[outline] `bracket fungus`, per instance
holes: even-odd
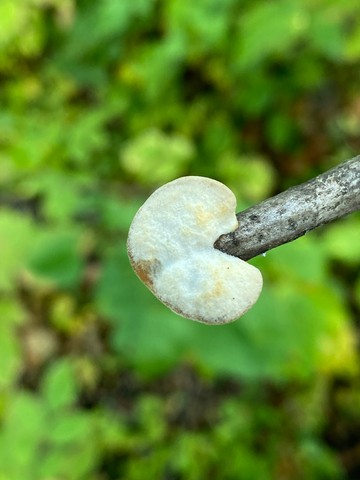
[[[262,288],[262,277],[259,270],[241,259],[229,255],[214,248],[214,242],[223,234],[238,229],[238,222],[235,214],[236,200],[233,192],[220,182],[205,177],[190,176],[179,178],[162,186],[151,195],[136,214],[130,228],[127,245],[129,258],[134,271],[160,301],[181,316],[207,324],[223,324],[231,322],[245,313],[257,300]]]

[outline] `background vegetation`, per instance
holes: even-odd
[[[358,339],[360,312],[360,215],[353,215],[252,261],[263,271],[265,288],[256,306],[242,319],[230,325],[214,328],[181,319],[157,302],[130,271],[125,249],[128,225],[140,204],[156,186],[181,175],[194,174],[219,178],[236,192],[240,209],[309,178],[360,152],[360,5],[356,0],[53,0],[1,0],[0,11],[0,480],[249,480],[359,479],[360,475],[360,383]]]

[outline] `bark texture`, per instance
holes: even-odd
[[[250,259],[282,244],[292,241],[317,227],[328,223],[360,209],[360,155],[300,185],[293,187],[250,208],[238,214],[239,228],[235,231],[221,236],[214,244],[215,248],[244,260]]]

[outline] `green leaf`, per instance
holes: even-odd
[[[30,480],[34,477],[41,454],[39,446],[43,438],[47,427],[44,408],[35,396],[20,392],[10,398],[5,418],[0,435],[0,475],[2,474],[9,478]]]
[[[113,198],[109,196],[104,198],[101,206],[102,212],[102,219],[104,226],[108,229],[113,230],[117,230],[127,232],[134,217],[137,211],[140,207],[142,203],[141,201],[137,201],[135,200],[129,201],[119,198]]]
[[[227,186],[234,192],[238,201],[245,200],[253,202],[259,201],[267,197],[273,187],[274,177],[274,172],[269,162],[265,159],[259,156],[247,156],[243,155],[238,157],[228,155],[222,157],[218,165],[218,169],[219,175]]]
[[[70,360],[65,359],[56,362],[50,366],[43,379],[42,384],[42,393],[44,401],[49,409],[54,410],[62,409],[74,405],[78,392],[73,366]]]
[[[266,256],[266,261],[262,262],[266,268],[270,270],[271,274],[275,274],[280,279],[286,278],[294,283],[300,280],[313,285],[325,283],[328,273],[328,269],[326,251],[321,246],[321,241],[316,237],[316,233],[309,233],[309,236],[304,236],[298,239],[294,242],[290,242],[268,252]]]
[[[346,43],[345,48],[346,56],[348,60],[353,61],[357,61],[360,57],[360,23],[357,19],[357,23],[345,40]]]
[[[359,237],[360,223],[358,217],[354,217],[346,220],[342,220],[328,227],[324,233],[323,244],[325,249],[332,258],[339,260],[351,265],[358,265],[360,261],[360,235]]]
[[[53,231],[45,234],[35,245],[27,265],[31,272],[43,279],[51,282],[60,288],[73,288],[77,286],[80,280],[84,263],[81,255],[79,242],[80,236],[74,231],[69,232],[63,231]]]
[[[23,215],[13,212],[0,209],[0,289],[8,291],[12,290],[15,285],[15,280],[21,271],[25,260],[31,248],[36,237],[37,230],[31,220]]]
[[[84,175],[80,176],[71,175],[54,170],[44,170],[36,175],[25,180],[21,185],[26,195],[33,196],[38,196],[43,198],[42,209],[47,221],[62,223],[71,223],[76,213],[82,199],[81,192],[90,182]]]
[[[63,415],[59,415],[53,419],[51,432],[49,430],[48,437],[54,446],[59,447],[68,445],[75,449],[79,445],[87,443],[92,433],[93,425],[92,419],[84,413],[76,411],[72,412],[68,411]]]
[[[339,59],[344,55],[345,49],[345,41],[344,28],[338,18],[334,18],[330,15],[323,11],[322,11],[313,17],[309,28],[308,37],[312,47],[330,59]]]
[[[233,6],[236,5],[236,0],[199,0],[195,3],[190,0],[175,0],[166,5],[167,20],[171,32],[181,32],[187,39],[188,47],[188,51],[193,53],[194,57],[206,52],[213,52],[222,46],[227,34]]]
[[[241,27],[239,43],[237,52],[236,64],[242,71],[253,67],[272,56],[278,56],[292,49],[296,41],[300,38],[307,27],[309,21],[305,10],[299,1],[280,0],[275,2],[263,2],[257,3],[244,14],[241,19]]]
[[[14,298],[8,297],[10,298],[0,298],[0,363],[1,367],[0,384],[0,392],[3,387],[8,387],[15,382],[20,371],[21,365],[20,347],[16,333],[16,329],[25,315],[20,306]]]
[[[3,27],[0,33],[0,45],[2,48],[12,41],[16,38],[24,27],[26,23],[28,13],[26,8],[21,3],[15,4],[10,0],[4,0],[0,5],[0,15],[2,19]]]
[[[187,139],[179,135],[166,135],[157,130],[148,130],[129,142],[124,149],[121,156],[121,160],[122,166],[138,180],[146,184],[161,184],[171,180],[179,176],[184,172],[186,167],[194,153],[192,145]]]
[[[51,479],[54,478],[63,478],[67,480],[81,480],[89,477],[96,467],[99,460],[100,451],[98,448],[98,441],[91,416],[81,412],[70,412],[65,415],[58,416],[53,418],[47,431],[46,439],[48,447],[47,454],[41,458],[37,468],[38,474],[37,478]]]

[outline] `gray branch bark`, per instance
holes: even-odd
[[[246,210],[237,214],[239,222],[239,228],[233,232],[221,236],[214,244],[215,248],[244,260],[250,259],[278,246],[294,240],[311,230],[360,209],[360,155],[300,185],[293,187]]]

